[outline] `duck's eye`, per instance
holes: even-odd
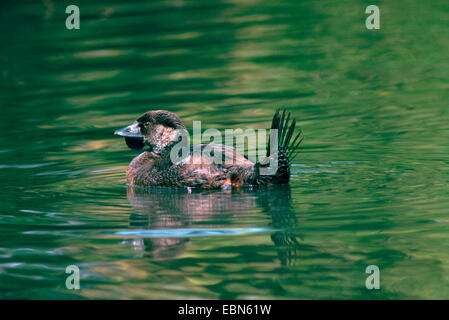
[[[150,124],[150,122],[146,122],[145,121],[144,126],[148,127]]]

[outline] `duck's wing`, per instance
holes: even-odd
[[[208,144],[201,144],[197,146],[192,147],[190,155],[182,160],[181,163],[186,164],[213,164],[222,165],[226,167],[240,166],[254,166],[253,162],[243,155],[239,153],[233,148],[229,146],[217,144],[210,143]]]
[[[203,157],[217,159],[216,152],[220,153],[221,151],[221,156],[222,164],[226,166],[254,166],[254,163],[245,156],[239,153],[232,147],[224,145],[212,144],[207,144],[204,146],[211,146],[210,148],[213,152],[203,152]],[[206,149],[208,147],[205,147],[205,151]]]

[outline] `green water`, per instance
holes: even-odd
[[[0,11],[0,127],[0,297],[41,299],[130,298],[165,299],[203,298],[236,299],[314,299],[449,298],[449,107],[449,8],[446,1],[377,1],[381,11],[381,30],[366,30],[365,23],[367,1],[217,1],[76,1],[81,10],[81,30],[65,29],[65,7],[72,2],[46,0],[4,2]],[[303,151],[293,164],[291,187],[270,191],[252,191],[188,193],[180,190],[135,190],[126,186],[125,169],[136,154],[112,133],[149,109],[160,108],[176,112],[191,129],[193,120],[201,120],[203,128],[267,128],[276,107],[285,106],[294,114],[304,132]],[[65,285],[67,265],[77,265],[81,271],[80,290],[68,290]],[[366,290],[366,266],[373,264],[380,268],[380,290]]]

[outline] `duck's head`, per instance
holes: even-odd
[[[177,115],[171,112],[164,110],[156,110],[154,111],[149,111],[140,116],[138,119],[128,126],[115,131],[114,134],[125,138],[127,145],[132,149],[139,150],[143,148],[145,144],[149,146],[152,151],[157,154],[161,154],[171,148],[175,143],[179,141],[179,130],[187,130]]]

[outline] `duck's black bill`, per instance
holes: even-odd
[[[137,122],[134,122],[134,123],[126,127],[119,129],[114,132],[114,134],[125,138],[125,141],[128,147],[135,150],[140,150],[144,147],[143,138],[143,137],[138,126]]]
[[[143,140],[143,137],[140,131],[140,129],[137,122],[135,122],[130,125],[126,127],[119,129],[114,132],[115,135],[121,136],[127,138],[131,138]]]

